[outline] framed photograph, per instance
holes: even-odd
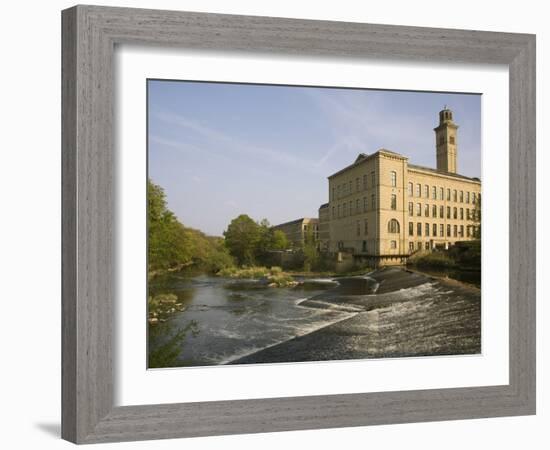
[[[534,35],[87,6],[76,6],[63,12],[63,299],[62,436],[77,444],[535,414],[535,39]]]

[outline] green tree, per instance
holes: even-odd
[[[189,263],[192,258],[192,252],[193,248],[190,234],[170,210],[167,209],[166,204],[165,194],[163,190],[160,186],[153,184],[149,179],[147,189],[148,211],[148,262],[149,270],[167,269],[179,265]]]
[[[304,237],[303,249],[304,257],[304,271],[311,271],[317,264],[319,260],[319,257],[316,245],[316,241],[312,230],[308,229]]]
[[[481,201],[481,194],[478,194],[476,203],[473,210],[473,214],[472,221],[474,225],[474,237],[477,239],[481,239],[481,208],[482,210]]]
[[[225,240],[225,244],[231,254],[240,265],[253,265],[258,251],[258,246],[262,238],[262,227],[246,214],[242,214],[232,220],[224,234]]]
[[[150,273],[171,269],[176,269],[188,265],[192,265],[196,268],[210,272],[216,272],[233,264],[233,260],[221,237],[208,236],[198,230],[185,227],[167,207],[165,194],[162,188],[148,180],[147,193],[148,209],[147,213],[148,225],[148,269]]]
[[[273,230],[271,238],[271,249],[274,250],[284,250],[288,249],[290,244],[286,235],[283,231],[279,230]]]

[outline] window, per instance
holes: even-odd
[[[415,195],[416,197],[420,197],[421,195],[421,184],[417,184],[416,186],[416,190]]]
[[[472,204],[476,204],[476,194],[474,193],[472,193]]]
[[[375,171],[371,172],[371,186],[374,187],[375,187],[375,172],[373,172]]]
[[[397,247],[397,242],[394,240],[392,240],[390,244],[391,248],[392,249],[396,249]]]
[[[439,191],[439,198],[440,200],[444,200],[444,189],[442,186]]]
[[[430,244],[429,242],[425,242],[425,249],[428,250],[430,249]]]
[[[432,235],[435,237],[437,237],[437,224],[433,224],[432,229]]]
[[[422,236],[422,225],[421,223],[417,223],[417,236]]]
[[[335,187],[332,187],[332,200],[336,199],[335,198]]]
[[[450,201],[451,199],[451,190],[449,189],[447,189],[447,201]]]
[[[368,235],[368,222],[365,218],[364,223],[364,234],[367,235]]]
[[[413,236],[414,234],[414,226],[413,222],[409,222],[409,236]]]
[[[444,206],[440,206],[439,210],[439,214],[440,218],[444,218]]]
[[[350,180],[348,184],[348,194],[351,194],[352,190],[352,181]]]
[[[357,236],[360,236],[361,232],[361,225],[359,219],[356,224],[356,232]]]
[[[397,196],[394,194],[392,194],[391,197],[391,208],[392,210],[396,210],[397,208]]]
[[[408,194],[409,196],[413,196],[413,184],[414,183],[410,182],[408,184]]]
[[[422,215],[421,204],[422,203],[417,203],[416,214],[417,216],[421,216]]]
[[[470,193],[468,190],[466,193],[466,203],[470,203]]]
[[[454,145],[455,143],[455,138],[454,136],[450,136],[449,140],[450,144]]]
[[[367,196],[366,198],[366,195],[363,199],[363,211],[366,212],[368,208]]]
[[[414,251],[414,242],[409,242],[409,250],[410,252]]]
[[[356,202],[355,213],[358,214],[360,213],[360,199],[356,199]]]
[[[338,208],[338,212],[337,217],[340,218],[341,216],[341,206],[339,203]]]
[[[376,198],[374,194],[372,195],[371,196],[371,208],[372,210],[376,209]]]
[[[457,190],[453,190],[453,201],[456,202],[457,202]]]
[[[460,237],[464,237],[464,226],[462,225],[460,225],[459,234]]]
[[[347,202],[344,202],[343,207],[343,217],[346,217],[347,215]]]
[[[425,236],[427,236],[427,238],[430,234],[430,225],[431,224],[427,223],[425,225]]]
[[[447,207],[447,219],[450,219],[451,217],[451,207]]]
[[[457,237],[457,225],[454,225],[453,228],[453,236],[456,237]]]
[[[425,217],[429,217],[430,208],[429,204],[425,204],[424,213]]]
[[[465,192],[461,191],[459,193],[459,200],[462,204],[464,200],[464,193]]]
[[[429,198],[429,187],[430,186],[426,185],[424,187],[424,194],[425,198]]]
[[[471,229],[469,225],[467,226],[466,227],[466,231],[467,237],[470,237],[471,235]]]
[[[418,250],[421,250],[422,248],[422,242],[418,242],[417,245]]]
[[[367,174],[363,175],[363,190],[366,190],[367,188],[367,175],[365,175]]]
[[[464,209],[462,208],[460,208],[460,220],[464,220]]]
[[[360,179],[358,178],[356,178],[356,192],[359,192],[360,188]]]
[[[409,216],[413,216],[414,210],[414,206],[413,202],[409,202],[408,205],[408,210]]]
[[[335,208],[333,205],[332,210],[332,218],[335,219]]]
[[[432,186],[432,199],[437,199],[437,190],[436,186]]]
[[[400,231],[399,222],[395,219],[391,219],[388,224],[388,232],[391,233],[399,233]]]
[[[443,237],[444,237],[444,225],[442,224],[440,224],[440,236]]]
[[[367,253],[367,241],[364,240],[362,243],[362,249],[363,253]]]
[[[457,219],[458,218],[457,215],[457,209],[455,206],[453,209],[453,219]]]
[[[447,225],[447,237],[451,237],[451,225]]]
[[[442,134],[439,138],[439,144],[442,145],[445,143],[445,138]]]
[[[437,205],[433,205],[432,208],[432,217],[436,218],[437,216]]]
[[[396,187],[397,185],[397,173],[395,171],[391,171],[390,173],[391,179],[391,185],[392,187]]]

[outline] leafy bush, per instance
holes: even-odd
[[[430,268],[428,267],[439,268],[452,268],[456,266],[456,264],[454,260],[445,254],[443,253],[433,252],[435,253],[418,254],[411,257],[408,262],[419,267],[423,267]]]
[[[281,267],[275,266],[269,269],[261,266],[257,267],[253,267],[237,268],[233,267],[220,270],[217,275],[222,277],[240,279],[253,279],[264,280],[269,287],[286,287],[295,286],[297,283],[291,275],[282,271]]]

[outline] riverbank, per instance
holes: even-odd
[[[300,306],[311,308],[346,310],[354,313],[353,317],[347,318],[319,329],[228,362],[234,364],[314,361],[436,355],[477,354],[481,352],[481,297],[479,289],[456,282],[436,278],[422,273],[401,268],[385,268],[361,277],[339,278],[337,287],[301,302]]]

